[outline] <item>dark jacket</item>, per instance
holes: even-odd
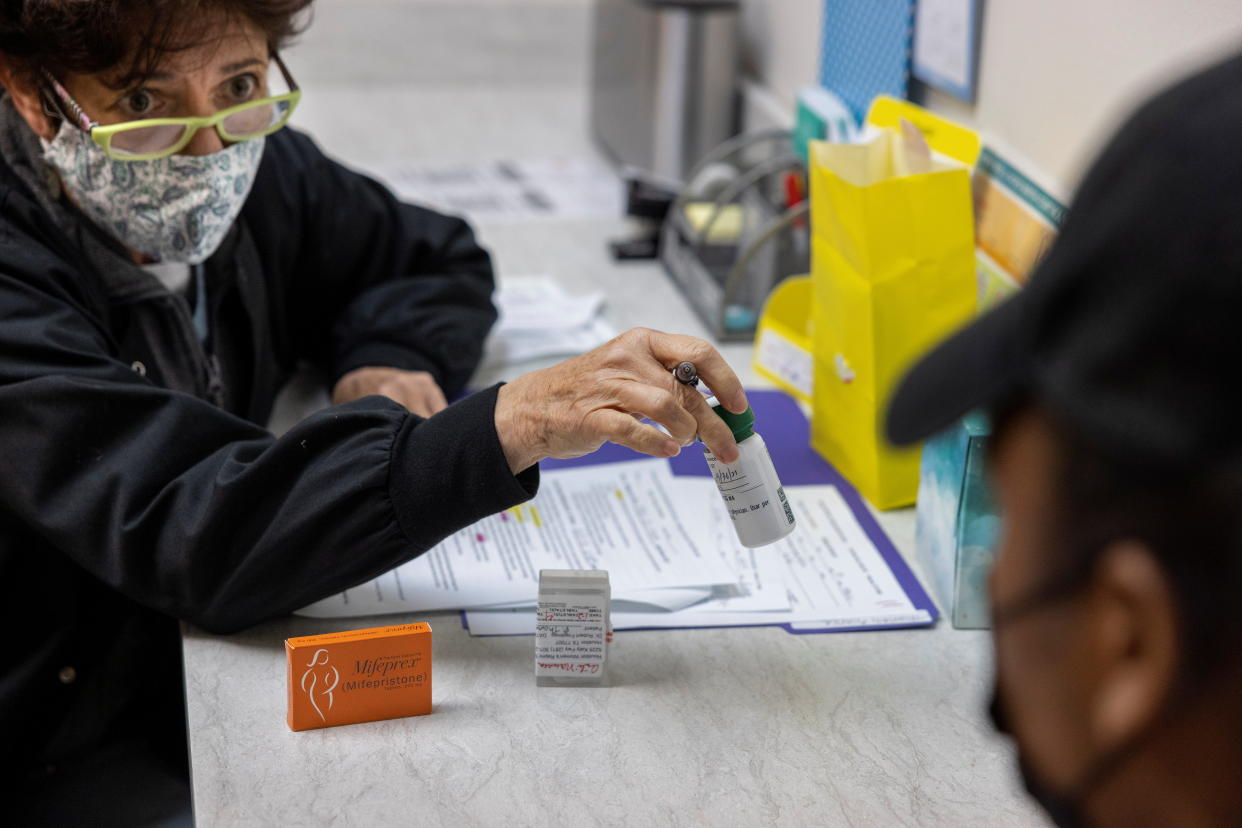
[[[269,137],[253,189],[231,233],[206,265],[211,335],[206,348],[194,333],[187,301],[126,260],[114,244],[57,198],[39,169],[10,139],[0,160],[0,627],[0,767],[9,781],[89,751],[151,712],[157,696],[180,698],[180,686],[168,686],[178,663],[176,618],[223,634],[278,616],[372,577],[418,554],[458,528],[530,497],[537,486],[537,469],[514,478],[507,468],[492,420],[497,389],[480,392],[425,421],[384,398],[372,397],[315,413],[277,440],[264,427],[277,392],[300,360],[313,362],[332,380],[357,366],[380,365],[431,371],[451,399],[472,373],[494,315],[490,261],[464,222],[398,202],[380,185],[327,159],[308,138],[288,128]]]

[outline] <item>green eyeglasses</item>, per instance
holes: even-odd
[[[301,97],[301,92],[278,54],[273,53],[273,59],[279,68],[290,91],[286,93],[245,102],[219,111],[208,117],[185,117],[145,119],[105,125],[92,120],[53,76],[43,73],[52,101],[58,111],[52,114],[60,115],[90,135],[109,157],[121,161],[141,161],[162,158],[177,153],[189,143],[201,128],[215,128],[222,141],[234,143],[269,135],[285,126]]]

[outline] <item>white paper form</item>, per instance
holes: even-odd
[[[855,518],[848,504],[834,485],[795,487],[791,499],[799,519],[799,529],[771,548],[779,553],[783,568],[784,582],[790,602],[790,623],[815,622],[807,626],[865,626],[905,623],[930,623],[932,619],[927,611],[916,608],[873,542]]]
[[[563,329],[554,329],[536,334],[495,332],[486,342],[483,364],[489,367],[513,365],[537,359],[575,356],[591,350],[617,337],[617,329],[600,317],[578,327]]]
[[[738,541],[720,493],[712,477],[674,477],[673,483],[678,502],[685,504],[683,514],[687,529],[693,533],[700,546],[716,557],[716,566],[733,574],[730,583],[714,587],[709,595],[692,607],[697,611],[714,612],[727,610],[740,611],[771,611],[788,610],[789,604],[782,577],[774,559],[763,550],[744,547]],[[692,605],[687,606],[668,609],[686,609]]]
[[[624,603],[640,608],[667,611],[681,609],[708,599],[718,592],[728,591],[732,587],[657,587],[648,589],[634,589],[626,590],[625,594]],[[511,609],[531,609],[535,602],[528,600],[502,604],[488,605],[488,610]]]
[[[674,612],[613,612],[613,629],[662,628],[786,624],[797,630],[927,623],[932,620],[925,610],[917,610],[835,486],[818,486],[788,486],[784,488],[799,518],[799,526],[789,537],[769,546],[749,551],[737,542],[722,502],[713,513],[712,529],[718,555],[752,555],[755,562],[750,568],[760,590],[775,581],[786,594],[786,609],[745,611],[740,606],[708,601]],[[529,612],[466,612],[466,622],[473,635],[530,634],[534,629],[534,615]]]
[[[454,534],[418,558],[364,584],[303,608],[299,614],[321,617],[363,616],[417,610],[455,609],[536,601],[539,569],[603,569],[609,572],[614,598],[625,599],[627,590],[649,590],[654,587],[709,587],[732,583],[733,573],[721,565],[683,525],[673,477],[665,460],[653,459],[551,471],[543,474],[540,493],[534,500],[485,519]]]
[[[486,342],[484,363],[489,366],[508,365],[540,358],[581,354],[617,336],[617,330],[601,317],[604,295],[598,292],[576,295],[567,294],[552,278],[544,276],[505,277],[495,297],[500,315],[498,323]]]
[[[979,0],[919,0],[917,5],[912,55],[912,69],[917,78],[967,100],[973,100],[974,75],[979,19]]]
[[[597,291],[576,295],[568,294],[551,278],[544,276],[506,277],[498,288],[495,299],[499,310],[497,329],[508,332],[540,332],[552,328],[573,328],[591,321],[600,311],[604,302],[603,294]]]
[[[509,222],[615,219],[624,216],[625,201],[624,188],[610,165],[596,158],[561,157],[536,159],[507,159],[455,162],[406,161],[386,164],[373,171],[402,199],[428,205],[444,212],[463,214],[476,221]]]

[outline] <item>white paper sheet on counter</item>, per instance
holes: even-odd
[[[320,617],[364,616],[418,610],[458,609],[535,602],[539,569],[603,569],[609,571],[614,599],[623,600],[632,589],[637,599],[651,602],[653,588],[711,588],[736,584],[735,573],[718,551],[706,548],[703,534],[690,531],[682,516],[687,510],[685,481],[673,476],[666,461],[653,459],[545,472],[536,499],[485,519],[454,534],[418,558],[371,581],[305,607],[298,614]],[[669,606],[682,605],[685,594],[670,602]],[[704,495],[692,493],[697,509]]]

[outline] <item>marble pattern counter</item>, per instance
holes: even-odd
[[[919,825],[988,826],[1041,824],[1016,790],[1008,748],[984,732],[987,665],[987,634],[948,629],[794,636],[776,628],[619,632],[609,654],[610,686],[601,688],[536,688],[531,637],[471,638],[453,613],[341,621],[289,618],[228,638],[187,629],[185,639],[196,819],[200,825],[634,825]],[[285,727],[284,637],[411,620],[429,620],[435,630],[432,715],[295,733]]]

